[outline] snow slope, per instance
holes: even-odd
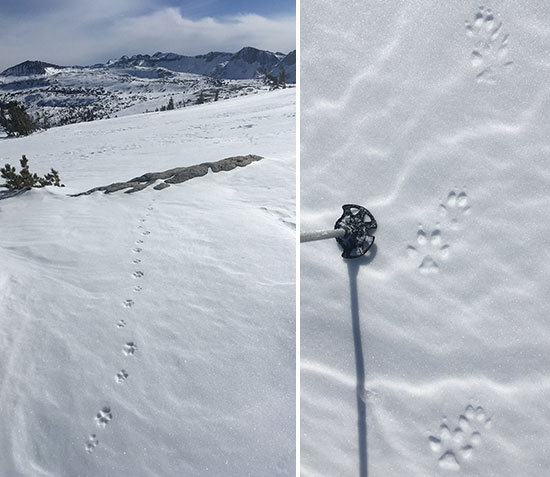
[[[31,169],[43,174],[51,167],[57,168],[66,187],[35,190],[0,201],[0,421],[0,476],[103,476],[294,475],[295,466],[295,92],[287,90],[172,111],[78,124],[41,132],[26,138],[0,141],[0,161],[14,163],[26,153]],[[245,168],[204,176],[162,191],[150,189],[134,194],[98,194],[71,199],[67,194],[152,171],[209,161],[244,153],[260,154],[266,158]]]
[[[331,228],[347,202],[368,206],[379,224],[372,256],[355,262],[342,260],[334,240],[301,245],[301,455],[303,476],[540,476],[549,476],[550,408],[549,233],[550,181],[550,88],[549,83],[550,5],[533,1],[501,1],[481,6],[472,2],[416,2],[403,0],[392,3],[350,1],[337,5],[333,2],[303,0],[301,20],[301,226],[303,231]]]

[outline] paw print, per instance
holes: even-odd
[[[133,342],[129,342],[125,344],[123,348],[123,353],[127,356],[131,356],[135,354],[137,350],[137,345]]]
[[[115,377],[116,382],[118,383],[122,383],[127,379],[129,375],[127,371],[123,369],[117,373]]]
[[[439,214],[444,220],[448,221],[451,228],[455,230],[459,228],[459,224],[462,218],[470,214],[471,210],[467,194],[464,192],[460,192],[450,191],[446,200],[439,205]]]
[[[482,442],[481,431],[485,429],[490,429],[492,422],[491,418],[487,416],[485,411],[481,406],[474,409],[472,405],[468,405],[463,414],[458,417],[458,426],[452,431],[445,421],[440,425],[439,432],[435,435],[430,435],[428,438],[429,447],[434,453],[439,454],[438,463],[441,468],[448,470],[459,470],[462,462],[472,459],[475,450],[479,448]]]
[[[101,427],[105,427],[112,419],[112,415],[110,407],[104,407],[96,414],[95,419],[97,425]]]
[[[421,262],[418,268],[420,272],[425,274],[436,273],[439,271],[439,266],[437,262],[433,257],[437,257],[437,260],[447,258],[449,251],[449,244],[442,244],[441,231],[437,228],[428,236],[420,224],[416,237],[416,246],[409,245],[407,248],[407,252],[410,258],[416,260],[420,257],[422,257]]]
[[[488,8],[479,7],[472,21],[465,21],[466,34],[475,41],[471,56],[471,63],[473,68],[479,71],[476,77],[476,81],[493,84],[496,82],[499,70],[508,68],[513,65],[513,61],[508,61],[508,44],[509,34],[503,34],[502,23],[496,21],[492,10]]]
[[[88,438],[85,445],[86,452],[91,453],[98,446],[99,442],[96,435],[95,434],[91,434]]]

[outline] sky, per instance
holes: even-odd
[[[286,53],[296,48],[295,0],[197,0],[193,1],[169,0],[0,0],[0,71],[27,60],[39,60],[61,65],[92,65],[125,55],[142,54],[152,54],[158,51],[194,55],[215,51],[235,52],[246,46]]]

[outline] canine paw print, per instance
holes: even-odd
[[[438,463],[441,468],[448,470],[459,470],[462,462],[472,459],[474,454],[474,450],[479,449],[482,441],[481,432],[486,429],[490,429],[492,422],[491,418],[487,416],[485,410],[481,407],[475,408],[469,404],[458,418],[458,425],[452,430],[445,421],[440,425],[439,432],[428,437],[428,441],[430,449],[439,456]]]
[[[86,452],[91,453],[98,446],[99,442],[96,435],[95,434],[91,434],[86,441],[85,448]]]
[[[499,70],[506,69],[512,66],[513,62],[508,59],[508,44],[509,34],[503,34],[503,26],[501,22],[496,21],[495,16],[490,8],[479,7],[472,21],[465,21],[466,33],[474,42],[474,47],[470,56],[472,67],[478,71],[476,78],[477,82],[494,84],[498,78]]]
[[[132,356],[136,353],[137,349],[137,345],[133,342],[128,342],[124,345],[123,349],[123,353],[127,356]]]
[[[106,426],[112,419],[112,415],[110,407],[105,407],[103,408],[96,414],[95,419],[97,425],[101,427],[106,427]]]
[[[129,375],[127,371],[123,369],[116,374],[115,379],[117,383],[122,383],[127,379]]]
[[[448,221],[451,228],[455,230],[459,228],[459,225],[463,217],[469,215],[471,211],[471,208],[467,194],[463,192],[450,191],[445,201],[442,202],[439,207],[439,214],[444,220]]]
[[[416,235],[416,246],[408,245],[407,250],[408,256],[417,262],[421,256],[421,262],[418,267],[420,272],[424,274],[437,273],[439,270],[439,265],[436,259],[438,260],[447,258],[449,251],[449,245],[442,243],[441,231],[437,228],[428,235],[420,225]]]

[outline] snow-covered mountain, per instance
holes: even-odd
[[[9,68],[0,73],[0,76],[20,76],[41,75],[45,74],[47,68],[62,68],[60,66],[36,60],[28,60]]]
[[[10,198],[0,195],[0,420],[0,476],[5,477],[70,476],[287,476],[295,474],[295,89],[235,98],[173,111],[136,115],[54,128],[27,137],[0,141],[0,164],[15,164],[24,152],[29,159],[31,170],[41,174],[53,167],[58,170],[66,188],[47,187]],[[67,195],[148,172],[212,161],[243,154],[263,155],[263,160],[228,172],[211,173],[161,191],[150,188],[133,194],[95,194],[74,198]]]
[[[296,51],[285,54],[279,52],[275,53],[250,47],[245,47],[235,53],[213,52],[202,55],[188,56],[172,53],[166,53],[158,52],[152,55],[142,54],[127,56],[110,60],[104,64],[97,64],[81,69],[98,68],[123,69],[139,67],[144,68],[163,68],[174,72],[198,74],[220,79],[250,79],[259,78],[267,73],[277,75],[284,67],[286,71],[286,81],[293,84],[296,80],[295,72],[296,56]],[[0,76],[23,76],[39,74],[45,74],[48,67],[59,69],[63,67],[40,61],[27,61],[4,70]]]
[[[295,71],[296,55],[294,51],[286,55],[282,53],[275,53],[250,47],[246,47],[235,53],[211,52],[205,55],[191,56],[185,56],[172,53],[164,53],[158,52],[151,56],[145,55],[124,56],[116,60],[111,60],[105,65],[96,65],[101,67],[106,66],[113,68],[144,67],[161,67],[173,71],[200,74],[222,79],[250,79],[260,77],[266,73],[278,74],[284,66],[288,70],[286,73],[287,81],[291,83],[295,82]]]
[[[221,100],[254,93],[270,88],[261,76],[267,74],[278,77],[284,67],[287,83],[295,82],[295,51],[287,55],[259,50],[247,47],[234,54],[214,52],[193,57],[178,55],[171,53],[157,53],[153,55],[137,55],[87,67],[53,65],[39,61],[28,61],[7,69],[0,76],[0,102],[16,101],[25,105],[29,113],[36,118],[41,126],[46,127],[158,110],[167,106],[171,97],[176,109],[198,103]]]

